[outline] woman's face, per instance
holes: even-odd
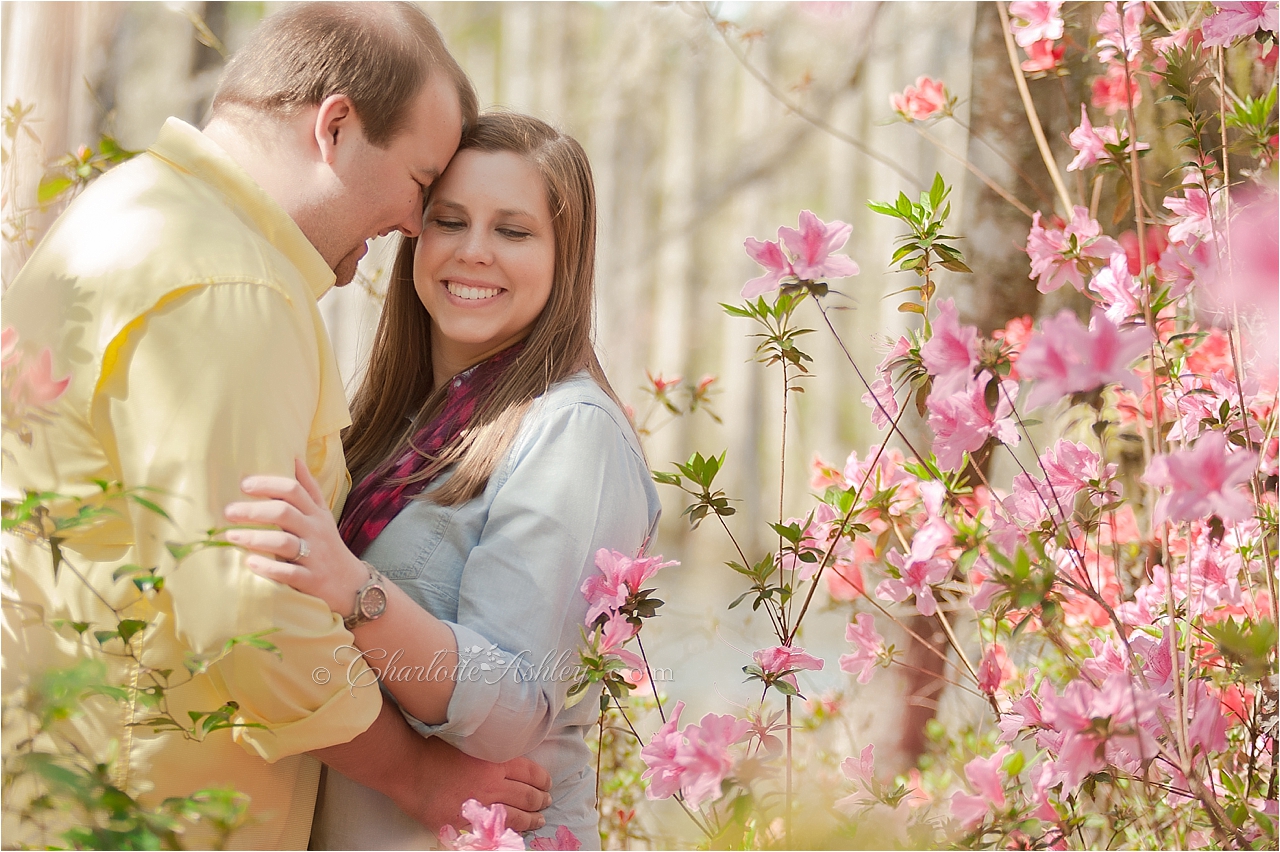
[[[555,245],[551,216],[541,176],[525,158],[515,153],[463,150],[456,155],[433,189],[413,262],[416,293],[432,318],[432,354],[438,376],[454,374],[523,339],[546,305],[555,273]]]

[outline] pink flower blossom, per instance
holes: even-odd
[[[741,293],[743,298],[752,299],[779,288],[786,279],[795,277],[795,273],[789,260],[784,253],[779,242],[758,240],[749,236],[744,242],[745,251],[753,260],[765,268],[766,274],[747,281]]]
[[[1089,120],[1086,107],[1082,104],[1081,108],[1082,116],[1081,124],[1069,134],[1068,142],[1079,153],[1067,167],[1067,172],[1089,167],[1101,161],[1111,160],[1111,155],[1106,146],[1119,146],[1121,142],[1118,130],[1113,126],[1094,127]],[[1126,139],[1129,143],[1124,149],[1129,152],[1148,150],[1151,145],[1144,143],[1134,143]]]
[[[695,725],[688,726],[683,733],[686,740],[677,748],[676,761],[684,770],[681,782],[681,790],[687,804],[696,809],[704,802],[720,797],[722,780],[733,770],[733,760],[727,749],[741,740],[751,732],[751,723],[728,714],[720,715],[708,713]]]
[[[1087,331],[1070,311],[1063,311],[1056,317],[1042,322],[1042,333],[1030,341],[1019,362],[1022,376],[1038,381],[1027,401],[1030,408],[1079,392],[1089,392],[1111,383],[1118,383],[1136,392],[1141,391],[1141,383],[1129,366],[1148,349],[1151,339],[1150,331],[1142,327],[1122,331],[1101,312],[1096,311]]]
[[[1088,775],[1100,770],[1110,763],[1133,764],[1139,754],[1153,756],[1155,743],[1143,723],[1150,722],[1159,699],[1132,682],[1127,674],[1109,676],[1100,687],[1094,687],[1087,679],[1076,679],[1069,684],[1061,697],[1046,696],[1041,711],[1045,722],[1062,735],[1056,767],[1056,779],[1063,782],[1063,796],[1073,793]]]
[[[1026,249],[1031,261],[1030,277],[1039,279],[1037,287],[1041,293],[1053,292],[1067,282],[1082,292],[1085,286],[1085,275],[1088,271],[1090,259],[1108,259],[1122,249],[1115,240],[1102,234],[1100,225],[1089,216],[1087,208],[1079,206],[1074,208],[1072,221],[1062,230],[1043,228],[1038,210],[1034,215]]]
[[[474,799],[469,799],[461,806],[461,814],[472,825],[470,830],[459,834],[453,826],[446,825],[441,829],[440,838],[451,850],[525,850],[524,841],[518,833],[506,827],[506,807],[497,803],[487,809]]]
[[[948,100],[944,82],[921,75],[913,86],[909,85],[902,93],[892,95],[890,99],[892,108],[908,121],[922,121],[942,112],[947,106]]]
[[[1009,416],[1013,411],[1012,402],[1017,393],[1017,383],[999,379],[995,412],[987,407],[986,393],[990,380],[984,373],[970,381],[968,388],[943,399],[937,399],[933,393],[927,401],[929,413],[928,423],[935,436],[933,448],[939,464],[945,470],[955,470],[962,464],[964,453],[979,450],[990,437],[1009,446],[1016,446],[1020,439],[1015,425]]]
[[[1280,290],[1277,286],[1280,275],[1280,205],[1275,193],[1269,191],[1241,200],[1226,226],[1227,240],[1222,241],[1231,246],[1230,258],[1207,256],[1192,263],[1202,271],[1203,289],[1210,307],[1220,309],[1227,318],[1233,305],[1245,317],[1250,340],[1255,350],[1274,366],[1277,342],[1280,337]]]
[[[1187,520],[1195,520],[1212,514],[1230,522],[1243,520],[1253,515],[1253,505],[1249,497],[1240,491],[1238,486],[1248,481],[1257,463],[1257,453],[1244,450],[1230,451],[1225,437],[1218,431],[1209,431],[1202,435],[1191,449],[1154,457],[1143,480],[1150,484],[1170,490],[1157,501],[1154,511],[1157,522]]]
[[[892,418],[898,414],[899,409],[892,383],[892,370],[896,362],[910,354],[911,345],[907,338],[900,336],[897,342],[876,367],[877,378],[872,382],[870,390],[864,393],[860,399],[872,410],[871,418],[874,425],[881,429],[888,427]]]
[[[1141,283],[1129,272],[1129,263],[1126,253],[1120,252],[1112,255],[1109,265],[1098,272],[1090,284],[1090,288],[1100,296],[1100,304],[1104,307],[1107,318],[1117,325],[1134,316],[1142,313],[1141,294]]]
[[[834,254],[847,243],[853,226],[840,221],[825,223],[809,210],[802,210],[799,216],[799,229],[783,227],[779,228],[779,236],[791,254],[794,273],[799,280],[816,280],[826,278],[840,278],[858,275],[860,270],[853,260],[843,255]]]
[[[1008,12],[1012,19],[1011,30],[1018,45],[1025,48],[1044,40],[1054,40],[1062,38],[1064,31],[1064,24],[1060,14],[1062,0],[1049,0],[1049,2],[1032,2],[1028,0],[1015,0],[1009,4]]]
[[[588,601],[589,609],[585,620],[588,627],[592,626],[600,615],[618,610],[624,606],[630,596],[641,591],[641,586],[661,569],[679,564],[675,561],[663,562],[661,556],[634,559],[616,551],[612,551],[602,548],[596,552],[595,563],[602,573],[588,577],[582,584],[581,591]]]
[[[1142,48],[1141,26],[1145,18],[1145,3],[1140,0],[1126,0],[1122,15],[1116,2],[1107,2],[1096,23],[1097,31],[1101,37],[1097,43],[1099,61],[1110,62],[1118,55],[1123,55],[1131,63],[1136,59]]]
[[[840,656],[839,662],[840,669],[847,673],[857,675],[857,683],[864,684],[869,682],[877,665],[885,650],[884,640],[875,629],[874,615],[868,613],[858,613],[854,622],[846,626],[846,640],[854,644],[853,653]]]
[[[71,380],[70,375],[60,379],[53,379],[52,351],[46,346],[37,355],[35,361],[19,371],[10,391],[10,401],[15,408],[20,411],[31,408],[38,409],[46,407],[54,402],[64,394]]]
[[[555,837],[534,837],[529,844],[529,850],[561,850],[561,852],[576,852],[581,849],[581,843],[575,834],[563,824],[556,828]]]
[[[996,643],[992,643],[983,656],[978,667],[979,688],[984,694],[993,695],[1006,683],[1015,676],[1016,671],[1008,658],[1004,647]]]
[[[764,242],[749,237],[743,244],[749,256],[766,269],[766,274],[746,282],[742,292],[744,298],[754,298],[777,289],[789,280],[802,281],[814,281],[826,278],[842,278],[859,274],[859,266],[847,256],[835,254],[848,240],[853,226],[839,221],[825,223],[810,211],[804,209],[799,216],[799,229],[779,227],[779,242]]]
[[[1048,72],[1056,68],[1062,63],[1065,52],[1065,45],[1058,44],[1052,40],[1046,39],[1033,43],[1025,48],[1028,58],[1021,63],[1021,69],[1028,73]]]
[[[874,744],[868,744],[861,752],[859,758],[847,757],[840,764],[841,772],[850,780],[858,783],[862,789],[856,789],[854,793],[834,802],[835,807],[845,813],[853,813],[857,806],[869,800],[867,792],[872,790],[875,783],[874,774]]]
[[[898,568],[902,579],[890,577],[878,584],[875,595],[881,599],[902,602],[914,595],[917,609],[923,616],[933,616],[937,611],[936,600],[933,595],[932,586],[945,580],[950,574],[953,563],[945,559],[932,559],[922,562],[911,561],[896,551],[888,556],[888,562]]]
[[[988,758],[976,757],[965,765],[964,772],[974,790],[986,800],[998,807],[1003,807],[1007,801],[1002,783],[1002,763],[1011,750],[1008,746],[1004,745]]]
[[[1203,44],[1207,47],[1229,45],[1239,38],[1250,36],[1259,29],[1276,33],[1278,24],[1277,3],[1273,0],[1264,0],[1264,2],[1214,2],[1219,10],[1202,24]]]
[[[798,684],[794,672],[801,670],[817,671],[823,669],[826,662],[807,653],[802,647],[795,646],[781,645],[755,651],[753,655],[754,662],[768,677],[788,683],[793,688],[798,690]]]
[[[1213,224],[1208,195],[1203,189],[1193,186],[1185,187],[1184,197],[1170,196],[1164,199],[1163,206],[1180,218],[1169,228],[1169,241],[1176,243],[1188,243],[1193,240],[1202,240],[1211,238],[1213,234]]]
[[[17,346],[19,338],[18,332],[12,327],[5,327],[0,334],[0,363],[5,368],[13,366],[18,360]]]
[[[972,377],[974,368],[978,361],[979,348],[977,327],[960,325],[954,299],[938,301],[938,316],[932,323],[932,337],[920,347],[921,359],[930,374],[934,375],[933,392],[945,397],[963,390]]]
[[[683,734],[677,730],[681,713],[685,705],[682,701],[677,701],[668,719],[641,750],[641,757],[647,768],[642,775],[642,780],[650,781],[646,791],[647,797],[652,800],[669,798],[679,790],[686,770],[675,758],[684,739]]]
[[[1131,106],[1136,108],[1143,98],[1135,76],[1127,74],[1123,66],[1118,64],[1109,64],[1104,75],[1094,78],[1091,87],[1091,103],[1096,108],[1102,109],[1109,116],[1126,111]]]
[[[984,798],[957,791],[950,800],[950,809],[953,816],[960,821],[965,830],[971,830],[981,824],[990,811],[990,805]]]

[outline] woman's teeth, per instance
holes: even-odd
[[[482,288],[459,285],[448,280],[445,284],[448,291],[455,296],[467,300],[480,300],[492,297],[502,292],[501,288]]]

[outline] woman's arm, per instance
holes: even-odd
[[[324,600],[335,614],[344,618],[353,613],[357,591],[369,581],[369,569],[342,542],[337,526],[305,464],[295,464],[295,478],[250,475],[241,485],[245,494],[265,500],[232,503],[224,511],[231,523],[274,524],[281,530],[231,529],[226,532],[226,540],[258,552],[246,558],[247,567],[260,575]],[[433,724],[444,722],[454,687],[453,672],[458,658],[454,631],[422,608],[389,579],[381,582],[387,597],[387,608],[381,617],[353,628],[354,644],[381,678],[384,666],[394,659],[396,668],[421,666],[428,675],[411,681],[387,684],[402,707],[415,718]],[[309,552],[304,558],[290,560],[301,552],[300,540],[306,542]],[[378,688],[371,682],[351,684],[355,687]]]
[[[587,604],[580,590],[584,578],[596,572],[595,555],[603,547],[633,553],[644,544],[657,511],[657,499],[645,461],[627,439],[629,428],[619,411],[592,402],[603,395],[567,388],[560,394],[553,393],[529,413],[517,442],[490,484],[484,526],[462,569],[455,622],[451,622],[462,662],[444,725],[414,725],[422,734],[442,737],[472,755],[497,762],[529,751],[544,739],[564,705],[577,665]]]

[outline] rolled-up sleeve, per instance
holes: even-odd
[[[472,755],[500,762],[526,753],[544,739],[564,704],[578,658],[587,606],[579,586],[595,570],[595,552],[604,547],[634,555],[649,535],[650,513],[646,495],[648,469],[612,415],[592,403],[574,402],[535,416],[507,460],[478,544],[467,558],[460,585],[457,621],[450,624],[457,639],[460,660],[445,723],[428,726],[410,717],[411,724],[425,736],[437,735]]]
[[[113,347],[93,405],[96,424],[122,483],[152,490],[145,495],[165,508],[172,522],[138,504],[129,506],[137,557],[141,565],[172,565],[165,542],[199,540],[208,530],[226,525],[222,512],[227,503],[244,498],[238,485],[247,474],[292,475],[294,458],[304,458],[336,499],[335,482],[345,476],[338,440],[317,440],[312,433],[322,381],[313,329],[306,310],[297,310],[281,292],[263,284],[223,283],[189,289],[130,324]],[[251,573],[237,548],[200,549],[166,572],[165,590],[153,599],[179,644],[197,654],[216,654],[230,637],[266,631],[278,654],[241,644],[209,669],[208,676],[220,698],[239,704],[238,721],[266,726],[235,728],[239,744],[269,761],[350,740],[365,730],[377,716],[381,702],[377,689],[350,689],[337,653],[353,639],[322,601]],[[338,676],[316,677],[321,668]]]

